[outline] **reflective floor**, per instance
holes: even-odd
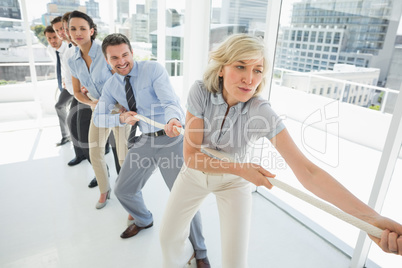
[[[61,147],[54,146],[60,136],[58,127],[47,127],[41,131],[34,129],[0,133],[0,142],[2,150],[0,158],[0,216],[0,267],[161,267],[162,263],[158,237],[159,226],[168,192],[159,172],[155,172],[144,189],[145,200],[155,219],[154,227],[143,231],[135,237],[125,240],[118,236],[125,228],[127,214],[113,194],[107,206],[99,211],[94,208],[99,195],[98,188],[90,189],[87,184],[94,175],[89,163],[85,161],[74,167],[67,166],[67,162],[73,158],[73,151],[70,143]],[[337,268],[348,267],[348,257],[298,223],[258,194],[254,193],[253,213],[249,252],[249,267],[332,267]],[[203,204],[201,211],[209,258],[213,267],[221,267],[218,215],[214,197],[210,195]],[[116,176],[111,152],[106,156],[111,172],[111,183],[113,187]]]

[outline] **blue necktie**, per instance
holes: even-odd
[[[61,92],[63,90],[62,86],[61,69],[61,64],[60,60],[59,51],[56,51],[57,60],[57,64],[56,69],[57,73],[58,87]]]
[[[136,112],[136,103],[133,92],[130,81],[130,77],[128,74],[125,78],[125,85],[126,97],[128,104],[128,108],[132,111]]]
[[[135,98],[134,97],[133,90],[130,81],[130,76],[128,75],[124,78],[125,80],[125,86],[126,98],[128,103],[128,107],[130,111],[134,111],[135,112],[137,111]],[[136,131],[138,123],[137,121],[131,128],[130,134],[128,140],[128,148],[131,148],[135,142],[136,140]]]

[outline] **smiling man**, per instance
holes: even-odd
[[[167,187],[171,189],[183,163],[183,138],[173,126],[181,127],[184,122],[184,115],[180,102],[171,85],[167,72],[159,63],[152,61],[134,61],[132,47],[127,37],[121,34],[111,34],[105,38],[102,44],[102,50],[108,63],[116,73],[104,85],[102,95],[95,109],[94,122],[99,127],[105,127],[124,126],[125,124],[138,125],[142,133],[136,140],[128,152],[115,184],[115,194],[124,208],[129,213],[128,228],[121,234],[121,238],[128,238],[134,236],[140,231],[153,226],[153,215],[146,207],[142,194],[142,188],[155,170],[159,168]],[[201,217],[198,211],[192,220],[190,238],[194,249],[197,267],[210,267],[201,228]],[[164,130],[139,121],[134,117],[137,113],[165,125]],[[119,114],[112,114],[112,109],[117,102],[127,110]]]

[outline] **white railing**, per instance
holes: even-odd
[[[354,86],[367,89],[373,92],[377,90],[384,92],[384,95],[381,102],[380,111],[384,113],[389,93],[394,93],[398,95],[399,91],[393,89],[380,87],[356,82],[323,76],[318,73],[306,72],[299,72],[287,69],[279,68],[274,68],[274,74],[277,71],[281,73],[279,78],[275,78],[275,74],[273,80],[279,83],[276,85],[282,86],[283,82],[283,77],[284,73],[292,73],[308,77],[308,83],[307,88],[310,88],[311,78],[318,78],[321,80],[325,80],[337,83],[341,85],[341,90],[339,96],[339,101],[344,102],[345,89],[347,85]],[[327,97],[329,96],[321,95]]]

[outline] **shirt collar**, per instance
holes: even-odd
[[[93,41],[90,49],[88,54],[91,58],[92,59],[96,57],[98,49],[100,48],[98,44],[94,41]]]
[[[216,92],[218,93],[212,93],[211,96],[211,100],[214,105],[219,105],[226,104],[226,103],[221,92]],[[240,102],[233,106],[235,110],[241,112],[239,113],[244,114],[248,111],[249,105],[245,105],[249,102]]]
[[[88,54],[91,58],[92,59],[96,57],[97,50],[101,47],[95,41],[92,41],[92,44]],[[76,47],[75,48],[75,60],[77,60],[82,57],[81,54],[80,48],[78,46]]]
[[[137,74],[138,66],[136,61],[134,61],[133,68],[131,70],[128,75],[131,77],[137,77]],[[124,82],[125,76],[123,76],[117,73],[115,73],[116,76],[121,82],[126,83]]]
[[[138,63],[135,61],[133,61],[133,67],[130,72],[129,75],[132,77],[137,77],[138,71]]]
[[[57,49],[55,50],[62,54],[65,52],[67,45],[63,40],[61,46]]]

